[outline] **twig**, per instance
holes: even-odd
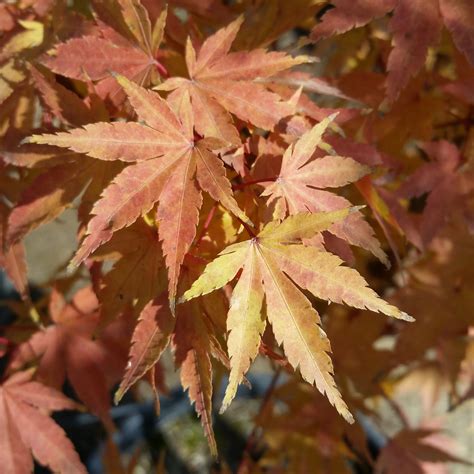
[[[258,184],[266,182],[272,182],[276,181],[277,177],[271,177],[267,178],[264,178],[247,181],[243,182],[239,184],[234,184],[232,189],[237,190],[242,189],[249,185]]]

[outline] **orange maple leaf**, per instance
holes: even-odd
[[[204,136],[214,136],[232,143],[239,143],[238,133],[232,122],[231,113],[243,120],[270,131],[284,117],[294,113],[294,103],[282,101],[278,95],[269,91],[258,79],[266,78],[296,65],[310,61],[305,55],[293,58],[285,53],[277,52],[268,52],[264,49],[236,52],[229,51],[243,21],[241,17],[205,40],[197,54],[190,39],[186,42],[186,52],[185,56],[189,79],[176,77],[168,79],[156,88],[160,90],[173,91],[168,98],[172,101],[181,101],[184,94],[190,94],[196,131]]]
[[[117,79],[126,92],[131,104],[144,124],[131,122],[97,123],[53,135],[34,135],[28,141],[64,147],[103,160],[119,160],[137,163],[124,169],[103,192],[102,197],[95,204],[92,211],[94,215],[87,227],[86,236],[72,263],[79,264],[102,244],[110,240],[114,232],[133,223],[140,215],[149,212],[158,200],[157,218],[166,264],[168,268],[170,304],[173,309],[181,264],[195,236],[202,201],[201,188],[246,223],[250,221],[239,208],[232,194],[231,186],[226,176],[224,164],[212,150],[216,145],[214,139],[195,140],[189,100],[184,100],[177,113],[158,94],[142,88],[120,75]]]
[[[110,12],[103,5],[98,12],[115,27],[113,28],[104,23],[100,24],[96,34],[71,39],[56,46],[54,53],[43,59],[43,64],[56,73],[71,78],[86,81],[96,81],[95,90],[103,98],[109,98],[115,105],[119,105],[125,97],[117,83],[110,75],[110,71],[115,71],[140,84],[147,85],[156,81],[157,73],[164,73],[164,69],[157,59],[158,50],[163,36],[166,19],[165,9],[152,28],[148,12],[139,1],[119,0],[116,5],[109,3]]]

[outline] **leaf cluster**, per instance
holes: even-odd
[[[429,463],[464,463],[463,457],[440,447],[448,409],[434,416],[434,401],[421,420],[411,423],[401,400],[421,376],[421,398],[432,397],[430,381],[440,381],[452,412],[468,403],[472,389],[473,244],[471,235],[474,212],[474,68],[474,11],[469,0],[416,0],[248,1],[54,0],[16,0],[0,6],[0,264],[23,300],[9,303],[17,318],[1,332],[0,350],[7,363],[0,387],[0,457],[8,472],[28,473],[33,469],[33,458],[58,473],[86,472],[71,443],[47,414],[55,410],[84,408],[100,418],[110,436],[115,428],[110,412],[111,390],[117,404],[130,389],[139,398],[143,382],[151,385],[159,412],[159,395],[167,392],[163,362],[170,355],[199,418],[213,457],[218,456],[213,407],[223,377],[228,377],[220,414],[230,406],[258,356],[275,373],[243,455],[239,472],[310,472],[349,472],[348,461],[368,465],[376,472],[429,473]],[[25,245],[37,229],[59,219],[66,209],[72,209],[78,223],[76,252],[49,279],[38,302],[30,300]],[[367,448],[367,420],[377,423],[389,440],[376,460]],[[385,430],[383,403],[392,408],[402,425],[396,433]],[[77,403],[60,393],[66,380],[72,386]]]

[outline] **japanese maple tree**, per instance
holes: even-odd
[[[6,473],[31,473],[34,460],[60,474],[88,471],[61,427],[48,416],[54,411],[80,409],[99,417],[109,441],[109,458],[121,457],[109,439],[117,428],[110,408],[130,392],[139,399],[144,385],[152,387],[157,413],[169,379],[171,355],[181,385],[199,417],[212,459],[225,463],[213,421],[239,400],[240,386],[251,384],[253,361],[261,358],[271,378],[239,461],[238,472],[351,472],[355,462],[376,473],[429,473],[436,462],[447,474],[454,464],[468,465],[461,444],[441,434],[453,413],[471,403],[474,384],[472,272],[474,200],[474,4],[469,0],[305,0],[287,1],[153,0],[12,0],[0,5],[0,264],[22,300],[5,302],[15,316],[0,320],[0,461]],[[71,258],[46,278],[37,299],[29,289],[27,251],[37,229],[60,219],[66,208],[75,215],[77,244]],[[412,421],[402,396],[416,391],[418,376],[423,417]],[[370,424],[376,424],[387,440],[375,456],[369,449]],[[393,433],[383,421],[389,406],[401,427]],[[451,401],[443,412],[434,412],[441,393]],[[43,259],[56,250],[53,234]],[[123,465],[110,472],[128,472]]]

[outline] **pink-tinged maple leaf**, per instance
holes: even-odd
[[[283,102],[278,95],[267,90],[264,84],[258,82],[257,79],[264,79],[298,64],[308,62],[309,58],[302,56],[294,58],[282,52],[268,52],[264,49],[236,52],[229,51],[243,21],[242,16],[205,40],[200,49],[196,52],[190,38],[186,44],[186,62],[189,78],[170,78],[158,87],[160,90],[173,91],[170,95],[170,100],[179,101],[182,94],[190,94],[196,130],[200,135],[217,137],[232,143],[239,143],[238,133],[232,122],[230,112],[242,120],[268,130],[272,129],[278,121],[294,112],[294,105],[290,102]]]
[[[471,105],[474,105],[474,69],[463,56],[459,55],[453,59],[455,59],[457,76],[455,80],[449,82],[443,86],[443,90],[457,98],[461,101],[465,102]]]
[[[424,64],[429,47],[437,42],[442,28],[442,20],[439,10],[439,0],[399,0],[398,4],[390,23],[390,27],[393,33],[393,48],[389,56],[387,67],[388,73],[386,82],[387,96],[390,101],[395,100],[400,92],[407,84],[410,77],[416,74]]]
[[[462,162],[460,152],[455,145],[443,140],[439,142],[424,143],[423,149],[431,161],[420,166],[401,186],[397,191],[397,196],[402,199],[418,198],[428,194],[423,212],[418,223],[418,227],[422,245],[426,247],[444,224],[453,210],[463,208],[463,200],[470,189],[472,193],[472,184],[469,184],[469,177],[464,175],[460,167]]]
[[[473,29],[474,19],[474,8],[471,0],[439,0],[440,4],[440,10],[446,26],[451,33],[455,44],[460,51],[467,57],[472,66],[474,66],[474,33]]]
[[[326,137],[327,143],[332,146],[338,155],[350,157],[361,164],[373,167],[380,165],[390,166],[389,158],[384,155],[383,153],[379,152],[375,146],[370,144],[357,142],[347,137],[342,137],[334,134]]]
[[[274,207],[274,218],[281,218],[300,212],[332,211],[349,207],[351,203],[346,199],[324,189],[327,188],[338,188],[358,180],[370,172],[370,168],[357,162],[350,158],[330,155],[319,158],[313,158],[317,148],[324,145],[322,137],[334,116],[325,119],[303,135],[297,142],[288,147],[283,156],[275,182],[267,185],[262,195],[269,197],[268,205]],[[387,258],[374,234],[373,230],[358,210],[342,222],[336,222],[328,231],[350,244],[359,246],[368,250],[387,264]]]
[[[53,291],[50,306],[50,316],[55,323],[36,333],[26,342],[19,345],[10,362],[9,370],[15,370],[30,362],[40,359],[37,374],[39,379],[53,387],[60,388],[67,377],[79,397],[91,411],[102,419],[108,428],[114,428],[109,413],[110,400],[109,389],[121,374],[125,364],[126,356],[116,343],[108,340],[108,333],[112,334],[114,330],[113,325],[109,326],[97,341],[92,340],[92,335],[97,326],[99,305],[90,287],[77,292],[71,304],[67,304],[59,293]],[[114,324],[119,326],[124,339],[127,335],[128,321],[118,320]]]
[[[417,323],[410,328],[401,328],[395,348],[396,361],[400,364],[424,360],[428,351],[434,352],[443,369],[447,371],[453,383],[459,374],[461,360],[466,350],[466,346],[463,341],[472,325],[472,316],[474,312],[474,304],[471,288],[474,284],[474,276],[471,263],[474,259],[473,238],[462,219],[454,219],[439,231],[426,250],[425,256],[406,268],[406,285],[398,289],[391,297],[391,301],[408,311],[417,311]],[[432,413],[425,413],[425,420],[432,420]],[[457,356],[452,353],[448,358],[446,353],[454,348]],[[414,390],[418,392],[419,384],[414,383]]]
[[[103,160],[118,160],[137,163],[124,169],[104,191],[92,210],[93,217],[87,227],[86,236],[73,260],[73,264],[79,264],[102,244],[110,240],[114,232],[133,223],[139,216],[149,211],[158,200],[157,218],[159,225],[159,234],[169,275],[170,306],[173,307],[181,264],[195,236],[202,201],[201,188],[243,221],[250,222],[235,202],[223,162],[212,151],[215,140],[195,140],[189,98],[181,103],[177,114],[158,94],[147,90],[120,76],[118,78],[138,116],[146,125],[133,122],[96,123],[63,133],[30,137],[30,142],[48,144],[67,148]]]
[[[368,23],[372,20],[385,15],[395,7],[397,0],[360,0],[356,2],[349,0],[331,0],[333,8],[327,11],[323,16],[321,22],[316,25],[311,32],[310,38],[316,41],[323,39],[336,34],[340,34],[348,31],[354,28],[362,26]]]
[[[439,39],[443,23],[452,34],[454,42],[460,51],[464,53],[472,65],[474,65],[474,31],[472,27],[474,20],[474,11],[471,0],[366,0],[355,2],[348,0],[333,0],[334,8],[323,15],[322,20],[312,31],[311,38],[316,41],[334,34],[345,32],[355,27],[363,26],[376,18],[384,15],[393,10],[393,15],[389,27],[393,34],[393,48],[388,59],[388,76],[386,82],[387,96],[390,101],[396,100],[400,92],[407,84],[411,76],[419,72],[425,61],[429,46],[435,45]]]
[[[69,409],[77,409],[77,405],[61,393],[36,381],[31,381],[31,372],[20,372],[13,375],[0,385],[0,457],[2,465],[1,470],[6,473],[29,474],[34,470],[32,455],[40,464],[50,468],[53,472],[86,474],[86,470],[72,444],[63,431],[47,414],[47,412]]]
[[[376,464],[375,469],[375,474],[397,474],[401,472],[409,474],[428,474],[432,472],[433,463],[466,463],[466,461],[457,456],[453,455],[448,449],[443,449],[442,445],[446,444],[446,440],[442,439],[442,444],[435,442],[436,436],[440,436],[436,430],[423,428],[416,429],[405,429],[401,431],[385,445],[381,452]]]
[[[53,54],[43,60],[43,64],[56,73],[68,77],[85,81],[91,80],[96,83],[95,90],[103,99],[108,98],[117,106],[124,98],[123,91],[110,75],[111,71],[117,72],[138,83],[146,85],[156,81],[156,75],[163,72],[163,68],[156,58],[163,34],[166,17],[166,9],[158,19],[156,25],[157,30],[153,32],[147,10],[142,6],[139,0],[119,0],[120,11],[110,12],[116,20],[113,25],[117,30],[102,23],[95,35],[86,36],[69,40],[56,46]]]

